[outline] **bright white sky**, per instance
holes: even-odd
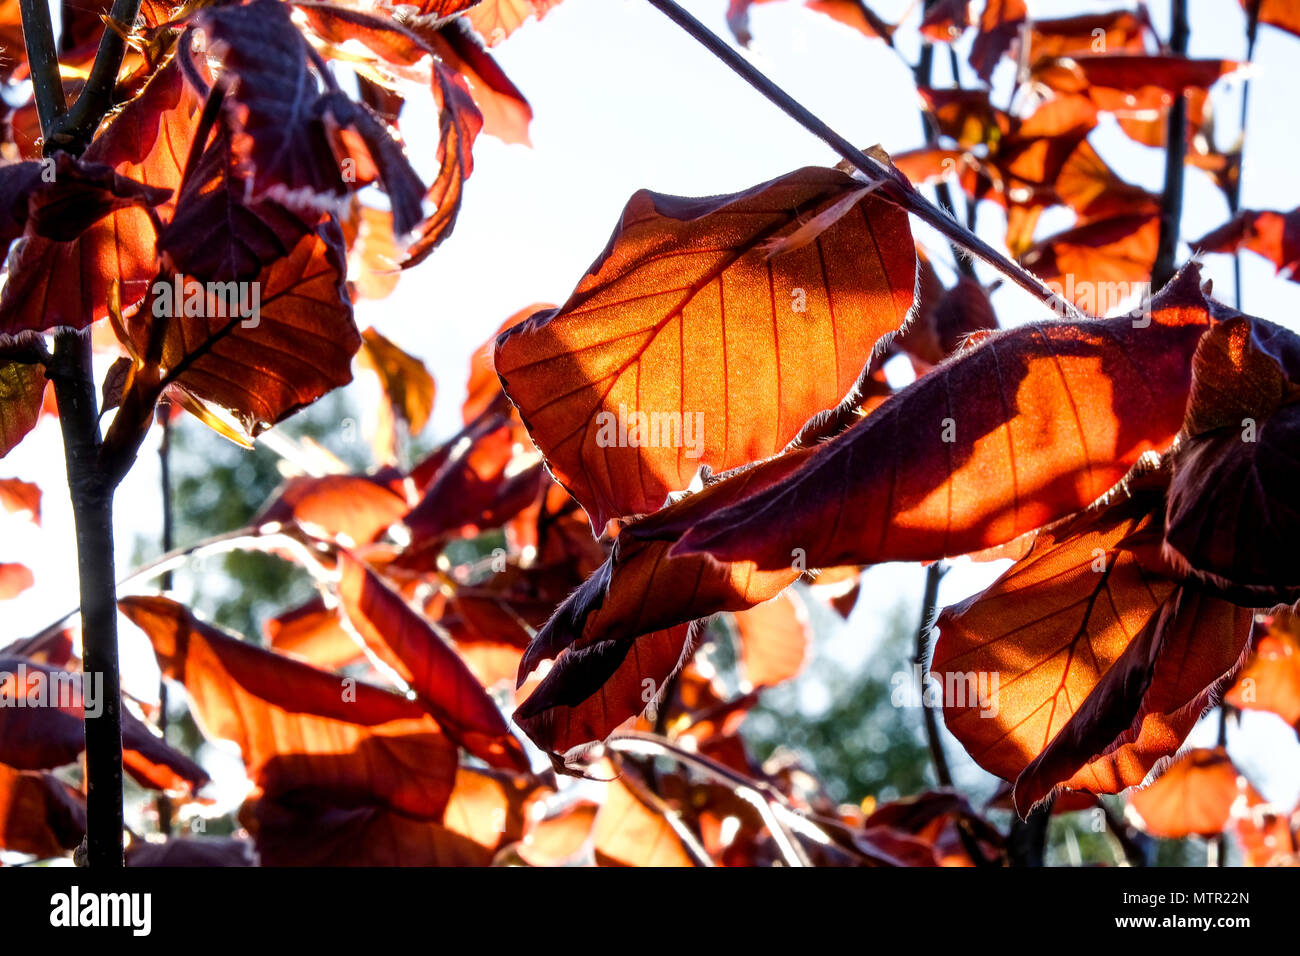
[[[832,165],[838,157],[769,104],[643,0],[564,0],[543,22],[528,24],[496,50],[498,60],[534,106],[533,149],[480,137],[457,231],[428,261],[404,277],[391,298],[358,309],[359,325],[371,324],[431,365],[440,386],[433,430],[443,436],[457,428],[469,355],[513,312],[536,301],[562,302],[606,241],[626,200],[639,187],[690,196],[734,192],[807,164]],[[895,52],[793,2],[758,5],[751,13],[754,63],[850,140],[899,152],[923,144],[910,69]],[[0,464],[0,473],[39,481],[46,491],[42,529],[0,515],[0,560],[22,560],[36,571],[37,587],[7,604],[0,642],[26,635],[76,604],[74,537],[62,484],[62,451],[57,425],[46,422]],[[1255,53],[1242,205],[1284,210],[1300,205],[1300,180],[1294,174],[1300,131],[1294,99],[1300,40],[1263,26]],[[896,601],[919,607],[922,572],[913,566],[886,566],[869,571],[857,612],[846,625],[818,616],[820,650],[851,665],[870,651]],[[1234,756],[1271,799],[1291,806],[1300,791],[1300,751],[1294,733],[1271,715],[1249,715]],[[119,572],[125,574],[134,536],[160,534],[155,445],[150,442],[118,495]],[[1191,0],[1191,55],[1243,58],[1244,18],[1236,0]],[[1243,259],[1246,310],[1299,330],[1300,286],[1275,277],[1271,264],[1248,253]],[[1162,186],[1162,155],[1132,143],[1111,124],[1094,133],[1094,143],[1121,175],[1154,191]],[[1197,238],[1227,218],[1226,204],[1207,176],[1189,168],[1182,235]],[[431,171],[437,131],[431,112],[415,100],[402,126],[416,164]],[[948,605],[987,585],[1003,565],[965,565],[945,577],[939,598]],[[1017,291],[1003,288],[994,299],[1004,326],[1043,316],[1042,308]],[[1220,83],[1214,101],[1224,143],[1239,124],[1240,87]],[[1110,8],[1095,2],[1029,0],[1032,14],[1048,17]],[[683,6],[725,36],[725,0],[684,0]],[[1232,301],[1231,262],[1215,255],[1205,265],[1220,297]],[[912,6],[904,0],[874,0],[873,8],[895,22]],[[898,41],[909,63],[915,59],[915,10]],[[1161,36],[1168,36],[1168,4],[1159,2],[1152,14]],[[1008,65],[995,78],[995,102],[1005,104]],[[981,228],[995,237],[998,211],[981,210]],[[1201,726],[1192,741],[1213,744],[1213,727]],[[937,86],[947,83],[946,56],[938,56]],[[147,668],[137,678],[144,695],[153,679]],[[123,649],[128,663],[143,656],[134,645]],[[818,706],[816,687],[809,689],[807,705]]]

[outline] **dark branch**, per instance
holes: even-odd
[[[44,140],[44,151],[48,154],[52,149],[50,131],[67,109],[47,0],[20,0],[20,9],[27,55],[37,111]]]
[[[97,53],[84,89],[69,109],[54,125],[46,136],[47,146],[52,139],[58,147],[79,156],[90,143],[104,117],[112,107],[118,76],[125,56],[126,36],[133,29],[139,10],[140,0],[114,0]]]
[[[1166,156],[1164,189],[1161,206],[1161,224],[1156,257],[1152,273],[1153,288],[1160,289],[1172,278],[1176,270],[1176,256],[1182,210],[1185,156],[1186,150],[1187,98],[1185,92],[1180,92],[1170,106],[1166,134]],[[1170,52],[1179,57],[1187,53],[1189,27],[1185,0],[1172,0],[1171,12],[1172,20]]]

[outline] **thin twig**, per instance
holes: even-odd
[[[929,750],[938,785],[949,789],[953,786],[951,774],[940,738],[937,716],[934,709],[927,700],[925,675],[926,647],[937,608],[938,586],[947,568],[940,562],[934,562],[927,567],[921,617],[916,634],[913,662],[919,675],[923,715]]]
[[[50,130],[67,109],[47,0],[20,0],[20,10],[28,62],[37,112],[43,137],[43,150],[48,154],[52,148]]]
[[[1250,76],[1248,72],[1242,84],[1241,111],[1235,162],[1236,166],[1235,174],[1230,182],[1227,197],[1230,217],[1235,217],[1239,211],[1245,150],[1250,87]],[[1246,61],[1252,61],[1258,32],[1260,0],[1250,0],[1247,5],[1247,40]],[[1234,304],[1238,312],[1243,309],[1241,262],[1241,251],[1239,247],[1233,254]]]
[[[93,138],[103,118],[113,106],[114,95],[126,48],[125,38],[134,27],[139,12],[140,0],[114,0],[89,76],[81,93],[72,105],[54,124],[46,139],[55,141],[60,148],[77,155],[84,151]]]
[[[162,520],[161,546],[164,553],[170,552],[174,546],[174,517],[172,497],[171,462],[171,445],[172,429],[170,408],[164,404],[159,407],[161,423],[161,439],[158,451],[160,471],[160,481]],[[165,791],[160,791],[156,799],[159,832],[165,835],[171,835],[173,817],[172,801]],[[159,696],[158,731],[165,742],[168,725],[168,684],[165,676],[159,676]],[[171,592],[173,585],[173,574],[170,568],[160,575],[159,588],[164,593]]]
[[[1083,316],[1073,305],[1049,289],[1045,283],[1014,262],[919,194],[906,180],[857,148],[789,95],[725,42],[672,0],[647,0],[650,4],[661,11],[752,86],[806,129],[832,147],[841,157],[867,177],[869,181],[880,185],[879,194],[905,209],[947,238],[998,270],[1060,316],[1075,319]]]
[[[1160,289],[1172,278],[1176,270],[1176,255],[1181,222],[1186,145],[1187,99],[1185,91],[1180,91],[1170,106],[1166,134],[1166,155],[1164,187],[1161,205],[1161,219],[1157,253],[1152,272],[1153,289]],[[1177,56],[1184,56],[1187,51],[1189,27],[1185,0],[1171,0],[1171,29],[1170,52]]]
[[[800,816],[786,807],[779,793],[760,782],[749,779],[702,755],[689,752],[662,738],[634,731],[613,734],[604,745],[614,752],[631,753],[643,756],[666,756],[693,768],[732,789],[737,796],[754,806],[759,813],[786,861],[790,866],[811,866],[806,854],[792,838],[780,820],[785,820],[787,825],[793,824],[791,818]],[[803,830],[810,827],[815,829],[821,843],[829,840],[807,820],[800,818],[793,828]]]

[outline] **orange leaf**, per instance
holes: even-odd
[[[35,581],[32,571],[26,566],[20,563],[0,563],[0,601],[11,600],[34,585]]]
[[[907,216],[900,208],[863,194],[863,183],[837,170],[810,167],[734,195],[698,201],[640,191],[629,202],[609,245],[559,312],[543,312],[501,335],[494,355],[497,372],[557,479],[582,503],[598,533],[610,519],[657,510],[669,492],[684,489],[703,463],[719,472],[773,454],[783,448],[812,414],[835,405],[851,388],[878,341],[901,326],[911,306],[916,265]],[[818,223],[813,237],[799,232],[810,219],[828,214],[838,220]],[[791,249],[768,259],[772,244],[797,235]]]
[[[594,823],[594,848],[598,866],[632,866],[685,867],[694,866],[695,862],[664,815],[646,805],[622,780],[616,779],[606,785],[606,794]]]
[[[944,691],[944,715],[949,728],[979,765],[1009,781],[1021,778],[1027,767],[1049,779],[1042,793],[1037,780],[1026,780],[1036,799],[1025,801],[1017,786],[1017,805],[1023,812],[1130,725],[1160,644],[1159,612],[1176,588],[1160,558],[1161,529],[1159,517],[1163,496],[1158,488],[1040,532],[1029,553],[984,592],[940,614],[931,674]],[[1065,768],[1032,766],[1062,736],[1071,750],[1052,760],[1074,764]]]
[[[1173,839],[1194,835],[1209,837],[1221,833],[1232,818],[1234,806],[1250,786],[1239,773],[1222,747],[1213,749],[1199,748],[1185,752],[1154,784],[1130,796],[1130,806],[1139,815],[1145,831],[1155,836]]]
[[[558,4],[561,0],[483,0],[469,9],[464,14],[489,46],[495,46],[515,32],[531,17],[541,19]]]
[[[419,702],[435,716],[446,732],[477,756],[494,766],[527,770],[529,765],[519,742],[511,736],[504,717],[455,650],[431,625],[371,569],[347,553],[340,555],[341,578],[337,589],[348,619],[371,650],[406,681],[419,696]]]
[[[792,473],[782,458],[760,464],[747,473],[761,490],[688,526],[680,522],[658,528],[665,537],[685,533],[673,553],[706,552],[723,561],[749,560],[768,570],[789,566],[792,553],[801,553],[809,568],[899,560],[928,560],[990,548],[1087,506],[1113,487],[1145,452],[1167,448],[1179,430],[1190,384],[1190,358],[1208,322],[1208,303],[1199,289],[1199,273],[1189,267],[1151,302],[1150,316],[1029,324],[994,334],[895,394],[866,418],[813,449]]]
[[[250,523],[254,528],[270,522],[296,523],[323,537],[341,537],[353,543],[362,544],[371,542],[409,510],[408,502],[399,491],[400,483],[396,476],[381,474],[372,476],[358,475],[295,476],[281,485],[272,500]]]
[[[77,792],[49,772],[21,772],[0,763],[0,848],[11,852],[30,854],[40,858],[60,857],[79,844],[85,831],[85,803]]]
[[[456,748],[419,704],[379,688],[336,675],[246,643],[197,620],[184,607],[163,597],[128,597],[118,602],[123,613],[150,637],[164,675],[185,683],[200,727],[208,737],[234,741],[240,748],[249,776],[271,797],[300,790],[321,789],[348,795],[359,795],[418,819],[439,819],[450,795],[457,764]]]
[[[17,514],[27,514],[35,524],[40,525],[42,492],[38,485],[15,478],[0,479],[0,506],[9,512]]]
[[[1195,356],[1193,386],[1187,410],[1188,439],[1175,454],[1166,535],[1170,557],[1179,569],[1245,605],[1265,605],[1300,598],[1300,566],[1293,557],[1295,537],[1300,530],[1290,498],[1299,478],[1294,451],[1300,430],[1300,387],[1293,378],[1300,375],[1300,337],[1271,323],[1239,316],[1220,321],[1206,336]]]
[[[65,325],[81,329],[106,315],[110,286],[116,281],[121,283],[121,300],[125,305],[141,299],[155,270],[155,231],[147,213],[136,206],[114,211],[69,243],[33,237],[11,261],[9,281],[0,297],[0,329],[42,329]],[[154,74],[137,97],[129,101],[87,149],[84,160],[110,165],[121,175],[154,188],[177,191],[194,132],[198,100],[186,85],[174,58]],[[166,218],[174,199],[159,205],[158,213]]]
[[[1294,609],[1286,607],[1273,608],[1266,619],[1266,632],[1261,635],[1238,681],[1224,698],[1227,703],[1242,709],[1269,711],[1278,715],[1300,733],[1300,639],[1296,634],[1300,630]]]
[[[788,591],[772,600],[735,614],[735,621],[739,637],[741,670],[749,686],[754,688],[774,685],[795,677],[802,668],[812,636],[806,610],[795,595]]]
[[[545,660],[560,658],[532,694],[517,710],[514,719],[537,744],[551,753],[564,753],[578,745],[601,739],[625,721],[657,701],[684,658],[688,623],[720,611],[747,609],[776,596],[798,577],[799,571],[756,572],[748,563],[724,565],[702,556],[670,557],[667,542],[653,539],[657,521],[687,521],[719,500],[736,500],[749,486],[749,471],[719,481],[652,516],[624,528],[615,539],[609,559],[561,605],[531,643],[520,664],[518,685]]]
[[[352,381],[351,360],[361,343],[345,288],[345,257],[338,225],[331,220],[302,238],[288,256],[269,265],[240,295],[241,308],[232,309],[217,297],[206,295],[197,316],[186,307],[199,287],[189,282],[180,296],[173,292],[180,280],[165,275],[155,284],[150,297],[126,325],[140,354],[145,355],[156,324],[165,321],[161,355],[165,376],[188,395],[232,412],[247,435],[256,435],[331,390]],[[246,314],[255,294],[258,305],[253,315]]]

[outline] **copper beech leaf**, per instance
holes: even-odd
[[[288,255],[304,234],[311,231],[316,215],[301,214],[269,198],[247,201],[247,182],[237,173],[229,129],[222,124],[181,187],[174,216],[158,236],[158,249],[167,254],[177,271],[207,281],[251,280],[274,261]]]
[[[280,866],[488,866],[499,848],[521,837],[527,812],[537,788],[528,778],[463,767],[456,770],[454,784],[444,812],[438,819],[413,818],[379,804],[327,791],[303,790],[272,799],[263,797],[245,802],[239,820],[253,833],[263,865]]]
[[[271,197],[284,201],[291,200],[303,208],[311,204],[322,206],[344,192],[344,181],[317,110],[321,90],[309,67],[305,40],[291,19],[293,7],[277,0],[257,0],[245,5],[202,8],[191,22],[205,33],[207,51],[219,58],[222,74],[219,81],[228,87],[222,110],[232,123],[232,147],[241,176],[249,180],[251,198]]]
[[[155,233],[148,214],[137,206],[111,212],[73,240],[64,242],[33,236],[11,257],[9,279],[0,297],[0,333],[22,329],[39,330],[62,326],[81,328],[106,315],[110,286],[120,281],[122,303],[132,303],[143,297],[156,268]],[[88,147],[84,160],[111,166],[118,174],[150,187],[174,193],[156,209],[164,221],[170,213],[196,127],[198,100],[186,84],[173,58],[152,75],[139,94],[122,108]]]
[[[344,613],[371,651],[399,674],[417,694],[420,704],[433,714],[448,735],[493,766],[526,771],[529,765],[520,744],[510,733],[504,716],[450,643],[435,631],[434,627],[369,567],[347,554],[342,554],[338,590]]]
[[[560,0],[481,0],[466,11],[465,15],[489,46],[496,46],[521,27],[529,18],[534,17],[540,20],[546,13],[559,4]]]
[[[482,117],[482,131],[505,142],[530,145],[529,128],[533,113],[525,97],[504,72],[462,17],[442,24],[437,30],[421,33],[445,65],[467,81],[474,103]]]
[[[1156,490],[1040,532],[1030,551],[987,590],[941,613],[931,674],[944,688],[944,715],[949,727],[977,764],[1012,781],[1051,743],[1086,705],[1104,679],[1118,675],[1106,704],[1129,712],[1095,749],[1099,750],[1126,728],[1138,703],[1121,699],[1135,690],[1139,700],[1159,639],[1153,621],[1176,587],[1160,557],[1161,531],[1158,511],[1164,497]],[[1085,717],[1109,716],[1107,707]]]
[[[648,704],[655,702],[683,661],[688,643],[687,624],[716,612],[747,609],[775,597],[799,576],[799,571],[756,572],[748,563],[724,565],[705,556],[671,557],[668,542],[653,539],[658,521],[687,520],[720,499],[735,500],[751,487],[750,472],[741,471],[623,529],[615,539],[609,559],[560,606],[530,644],[520,663],[518,685],[545,660],[559,659],[515,713],[515,721],[543,750],[560,755],[580,745],[603,739],[622,722],[646,710]],[[791,464],[799,459],[799,453],[790,454]]]
[[[1266,210],[1243,210],[1226,223],[1191,244],[1193,248],[1214,253],[1233,253],[1243,247],[1271,261],[1279,273],[1285,272],[1289,279],[1300,281],[1300,219],[1300,207],[1289,212]]]
[[[1213,59],[1194,59],[1169,54],[1115,53],[1079,53],[1072,56],[1040,62],[1034,69],[1034,79],[1056,92],[1064,94],[1081,93],[1088,95],[1100,109],[1121,114],[1136,114],[1168,106],[1176,96],[1186,91],[1207,89],[1221,78],[1240,68],[1241,64],[1233,61]]]
[[[1132,496],[1040,532],[1030,551],[986,591],[941,614],[933,664],[933,677],[944,686],[944,708],[949,727],[979,764],[1015,783],[1015,805],[1023,814],[1060,786],[1109,794],[1140,783],[1155,763],[1175,753],[1218,685],[1238,663],[1250,635],[1251,612],[1191,588],[1178,588],[1172,568],[1161,557],[1161,523],[1167,471],[1136,478]]]
[[[432,90],[439,115],[440,138],[437,153],[439,171],[427,195],[436,210],[419,225],[416,237],[409,247],[407,258],[401,263],[404,269],[415,265],[427,258],[452,231],[459,213],[465,183],[473,169],[472,146],[483,126],[483,115],[475,103],[463,78],[436,62],[432,75]]]
[[[1276,714],[1300,733],[1300,623],[1293,608],[1281,606],[1271,610],[1264,618],[1262,632],[1257,635],[1252,653],[1237,681],[1224,698],[1225,702],[1242,709],[1266,711]]]
[[[807,612],[799,598],[791,591],[787,590],[774,599],[734,614],[739,641],[740,667],[745,680],[750,687],[772,686],[795,677],[802,669],[812,638]]]
[[[42,492],[38,485],[15,478],[2,478],[0,482],[0,507],[8,512],[21,515],[25,514],[38,526],[41,520],[41,510]]]
[[[362,344],[345,287],[345,255],[338,226],[331,219],[300,239],[287,257],[275,261],[250,282],[234,284],[238,295],[180,276],[160,275],[142,307],[126,321],[138,354],[149,355],[152,338],[161,332],[161,360],[166,382],[172,382],[190,396],[229,411],[247,434],[255,435],[333,389],[352,381],[351,359]],[[197,308],[188,308],[192,300],[200,303]],[[181,295],[174,290],[183,282]]]
[[[49,772],[25,772],[0,764],[0,849],[45,858],[62,856],[79,844],[86,830],[84,799],[71,787]]]
[[[0,458],[8,454],[35,426],[40,417],[47,382],[42,365],[13,362],[6,362],[0,359]]]
[[[6,702],[0,709],[0,763],[22,770],[48,770],[72,763],[85,748],[84,727],[87,703],[92,713],[103,707],[104,686],[92,685],[93,694],[83,694],[84,675],[22,658],[0,658],[0,698]],[[208,774],[192,760],[171,747],[129,711],[122,713],[123,767],[142,786],[171,791],[196,791],[209,781]]]
[[[720,472],[771,455],[783,448],[812,414],[835,405],[851,388],[879,340],[902,325],[913,302],[916,262],[907,216],[896,206],[866,194],[863,183],[838,170],[808,167],[737,194],[707,199],[686,199],[641,191],[631,198],[606,249],[558,312],[542,312],[501,335],[493,357],[502,382],[555,476],[584,507],[598,533],[613,518],[655,511],[670,492],[685,489],[701,464]]]
[[[270,522],[295,522],[324,537],[340,537],[353,544],[367,544],[409,511],[409,505],[403,494],[400,476],[391,471],[370,475],[297,476],[288,480],[277,491],[273,499],[250,523],[256,528]]]
[[[185,683],[199,726],[208,737],[234,741],[240,748],[249,777],[269,796],[315,788],[367,799],[419,819],[436,819],[445,810],[457,767],[457,749],[420,705],[395,694],[253,646],[198,620],[183,606],[163,597],[130,597],[118,602],[122,612],[150,638],[164,675]]]
[[[395,415],[403,420],[411,436],[418,435],[428,422],[433,409],[436,392],[436,384],[426,365],[371,327],[362,333],[363,341],[362,353],[364,360],[375,372],[383,389],[385,398]]]
[[[1194,835],[1208,837],[1222,833],[1232,817],[1234,804],[1251,788],[1235,767],[1223,747],[1190,749],[1167,769],[1161,777],[1150,786],[1130,796],[1130,806],[1137,813],[1145,830],[1152,835],[1173,839]]]
[[[273,650],[299,658],[319,668],[333,670],[351,663],[364,655],[364,649],[344,626],[336,608],[330,608],[319,596],[267,620],[263,627],[268,643]]]
[[[1203,713],[1222,696],[1240,666],[1244,650],[1248,648],[1253,611],[1185,586],[1166,604],[1173,612],[1164,624],[1159,653],[1139,711],[1131,726],[1099,755],[1080,768],[1064,783],[1065,788],[1093,793],[1116,793],[1142,783],[1156,766],[1177,752]]]
[[[659,528],[666,538],[682,535],[673,553],[707,553],[722,561],[750,560],[766,570],[789,566],[792,554],[801,554],[809,568],[903,560],[929,560],[983,550],[1082,509],[1112,488],[1145,452],[1165,450],[1179,431],[1190,384],[1190,359],[1209,321],[1209,303],[1200,290],[1197,269],[1188,267],[1155,298],[1143,315],[1102,320],[1035,322],[992,334],[894,395],[865,418],[817,447],[783,480],[757,480],[767,487],[690,525],[678,522]],[[779,457],[752,469],[761,476],[788,469]]]
[[[1300,530],[1300,513],[1291,503],[1300,471],[1296,450],[1300,426],[1300,337],[1274,324],[1237,315],[1216,324],[1202,342],[1194,361],[1195,376],[1187,412],[1187,441],[1175,452],[1166,534],[1170,558],[1184,572],[1242,604],[1267,606],[1300,598],[1300,563],[1293,557],[1294,543]]]
[[[16,597],[33,586],[36,582],[33,573],[26,565],[15,562],[0,562],[0,601],[5,601]]]

